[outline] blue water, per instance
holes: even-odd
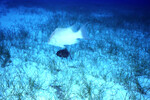
[[[51,6],[59,8],[62,6],[66,5],[70,6],[74,5],[72,6],[76,5],[77,6],[83,5],[81,6],[85,6],[89,5],[88,6],[87,8],[91,9],[92,7],[97,5],[98,6],[113,6],[117,7],[116,6],[120,7],[124,6],[134,8],[134,7],[142,9],[147,8],[147,9],[150,8],[149,5],[150,1],[149,3],[149,0],[137,0],[139,1],[135,0],[81,0],[83,1],[79,0],[1,0],[1,2],[5,2],[6,3],[8,7],[15,7],[23,5],[24,6],[29,6],[34,7],[32,6],[46,7],[44,8],[48,7],[49,8]]]
[[[98,0],[31,0],[1,0],[0,3],[0,100],[75,100],[130,100],[149,100],[150,96],[150,28],[150,4],[148,0]],[[76,31],[80,29],[80,27],[85,27],[84,34],[86,38],[78,40],[81,42],[74,44],[65,46],[65,49],[57,46],[48,44],[51,34],[53,34],[57,28],[67,28],[74,25]],[[66,40],[65,36],[63,36]]]

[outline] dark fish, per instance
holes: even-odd
[[[58,56],[63,58],[67,58],[70,54],[66,48],[61,50],[60,50],[55,54]]]

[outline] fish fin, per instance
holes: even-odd
[[[87,32],[87,30],[84,24],[80,29],[82,38],[84,39],[88,39]]]
[[[78,25],[77,24],[73,24],[70,28],[71,28],[73,32],[77,32],[79,29]]]

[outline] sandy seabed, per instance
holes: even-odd
[[[55,11],[51,10],[46,10],[42,8],[32,7],[28,7],[6,8],[5,5],[1,5],[0,8],[0,75],[0,99],[3,100],[49,100],[121,100],[148,100],[150,97],[150,43],[150,33],[148,32],[149,28],[144,21],[145,15],[139,17],[140,21],[134,17],[134,11],[122,10],[106,10],[102,8],[92,12],[86,12],[82,13],[78,12],[73,12],[62,10]],[[58,27],[67,27],[76,24],[80,26],[84,25],[86,22],[88,40],[81,40],[80,43],[72,45],[66,47],[69,51],[72,58],[61,58],[56,55],[56,52],[62,48],[49,45],[47,44],[50,34]]]

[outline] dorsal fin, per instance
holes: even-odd
[[[71,28],[73,32],[77,32],[79,30],[79,26],[77,24],[73,24],[73,25],[69,27]]]

